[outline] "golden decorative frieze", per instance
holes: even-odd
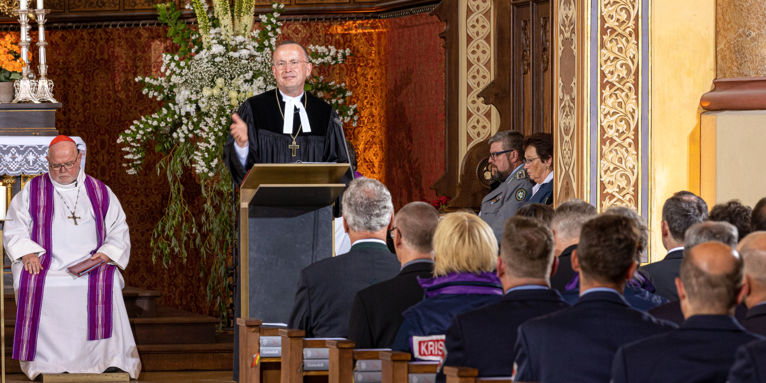
[[[490,106],[486,105],[478,96],[479,92],[489,84],[492,78],[490,66],[492,62],[492,25],[491,21],[493,4],[491,0],[467,0],[468,9],[466,27],[466,45],[467,69],[466,78],[468,95],[466,99],[466,127],[467,139],[466,152],[475,144],[489,137],[492,129]]]
[[[640,0],[600,0],[599,57],[599,176],[600,182],[598,192],[601,211],[615,205],[637,208],[639,204],[639,175],[640,109],[639,105],[640,89],[640,17]]]

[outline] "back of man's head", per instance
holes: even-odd
[[[556,232],[556,237],[564,241],[579,240],[581,229],[586,222],[597,216],[597,211],[594,206],[579,199],[575,199],[563,203],[556,208],[551,224],[551,229]]]
[[[545,204],[535,203],[532,204],[528,204],[524,206],[517,211],[516,215],[519,216],[538,219],[541,222],[546,225],[549,229],[554,215],[554,209],[550,206]]]
[[[688,255],[691,250],[696,246],[703,243],[714,241],[726,244],[732,248],[736,248],[737,244],[737,229],[732,225],[726,222],[721,222],[708,221],[692,225],[687,231],[685,235],[685,241],[684,256]]]
[[[641,216],[634,210],[630,208],[619,206],[614,206],[606,210],[603,214],[606,215],[615,215],[625,217],[631,219],[639,230],[640,232],[640,237],[637,249],[637,261],[641,262],[643,255],[647,248],[648,244],[648,237],[649,233],[645,222]]]
[[[342,206],[343,219],[348,223],[349,229],[358,232],[377,232],[387,227],[394,211],[391,196],[388,190],[383,184],[376,180],[367,178],[360,178],[351,182],[343,195]]]
[[[631,218],[614,215],[602,215],[587,222],[582,228],[577,251],[577,257],[583,278],[588,278],[600,283],[604,283],[622,285],[628,278],[628,271],[637,263],[637,250],[640,238],[640,231]]]
[[[549,279],[554,257],[553,251],[554,245],[552,233],[542,221],[528,217],[514,216],[506,221],[501,246],[501,255],[505,268],[505,272],[511,276],[518,278],[526,278]]]
[[[738,233],[738,239],[741,240],[751,232],[751,224],[752,208],[744,205],[738,200],[732,200],[725,203],[715,205],[710,212],[708,217],[709,221],[727,222],[735,226]]]
[[[404,246],[413,251],[420,253],[429,253],[433,252],[433,237],[439,222],[439,216],[438,212],[432,205],[422,202],[413,202],[402,207],[396,215],[395,220],[395,226],[399,230]]]
[[[683,287],[688,305],[694,313],[719,314],[728,313],[737,303],[738,294],[743,282],[742,261],[738,253],[728,245],[718,242],[707,242],[695,246],[681,262],[679,277]],[[690,316],[685,312],[686,317]]]
[[[708,215],[708,209],[707,205],[703,199],[688,191],[681,191],[676,193],[670,198],[665,201],[662,212],[662,220],[667,223],[670,235],[678,242],[684,242],[686,230],[694,224],[704,221]]]
[[[766,197],[760,199],[753,209],[750,222],[752,231],[766,231]]]
[[[744,273],[749,280],[751,290],[749,295],[756,299],[752,302],[747,302],[750,308],[754,304],[762,303],[766,301],[766,231],[756,231],[744,238],[738,245],[738,251],[742,258],[744,266]]]
[[[524,152],[523,145],[524,137],[521,133],[514,131],[506,130],[498,132],[489,139],[488,143],[491,147],[492,143],[501,142],[503,151],[509,150],[513,150],[517,151],[520,160],[524,160]]]

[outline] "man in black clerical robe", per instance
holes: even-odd
[[[327,102],[304,91],[305,80],[311,73],[312,66],[308,59],[308,54],[300,44],[290,41],[286,41],[276,48],[273,57],[273,72],[278,84],[277,88],[252,97],[245,101],[234,116],[231,132],[224,146],[223,159],[225,164],[230,171],[234,182],[240,184],[249,169],[256,163],[333,162],[344,163],[348,162],[344,136],[338,115]],[[284,115],[292,110],[292,129],[285,129],[285,120],[290,118]],[[291,99],[295,100],[292,105],[288,105]]]

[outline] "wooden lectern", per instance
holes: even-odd
[[[322,163],[294,164],[255,164],[241,185],[240,202],[240,308],[238,317],[259,319],[265,322],[287,323],[297,289],[300,270],[314,262],[332,256],[334,231],[332,211],[332,205],[346,187],[340,180],[349,169],[349,164]]]

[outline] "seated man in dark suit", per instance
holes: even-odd
[[[734,364],[730,370],[727,381],[730,383],[766,383],[766,347],[766,341],[756,341],[740,347],[737,351]]]
[[[738,253],[729,246],[718,242],[707,242],[694,247],[682,260],[680,275],[676,282],[682,310],[686,319],[678,329],[620,347],[614,359],[612,373],[612,383],[645,382],[661,383],[666,382],[694,382],[725,383],[728,372],[734,362],[735,352],[741,345],[764,338],[747,331],[733,318],[734,308],[744,294],[743,284],[742,261]]]
[[[296,295],[289,322],[289,327],[306,331],[306,337],[347,337],[348,320],[354,295],[360,290],[369,286],[395,277],[399,271],[400,265],[395,256],[388,249],[385,241],[388,231],[393,227],[394,213],[391,195],[384,185],[374,179],[363,178],[352,181],[344,194],[342,208],[345,228],[350,237],[351,249],[347,254],[321,260],[301,270]]]
[[[709,221],[692,225],[685,234],[686,246],[683,251],[687,253],[693,248],[700,244],[712,241],[720,242],[729,245],[733,250],[737,245],[737,229],[731,224],[724,222],[713,222]],[[676,300],[647,311],[652,315],[659,319],[667,320],[680,325],[685,319],[680,306],[680,301]],[[744,315],[746,311],[746,307],[738,305],[735,317],[738,319],[744,319]]]
[[[355,341],[356,348],[391,348],[399,328],[403,320],[402,312],[422,300],[424,292],[417,278],[431,278],[433,269],[433,236],[439,221],[439,215],[436,209],[428,203],[420,202],[413,202],[403,207],[396,215],[394,228],[391,232],[397,257],[401,265],[401,271],[396,277],[361,290],[354,297],[349,324],[348,338]]]
[[[738,241],[740,241],[752,232],[751,227],[752,208],[743,204],[738,200],[731,200],[725,203],[717,204],[709,211],[708,220],[720,222],[728,222],[737,228],[738,234]]]
[[[579,240],[581,228],[587,221],[597,216],[597,211],[594,206],[581,200],[572,200],[563,203],[556,208],[552,222],[551,227],[555,243],[554,254],[558,259],[558,267],[554,275],[550,278],[551,288],[563,292],[567,290],[566,286],[573,278],[576,273],[572,270],[571,259],[571,254],[577,247]]]
[[[744,327],[748,330],[761,335],[766,335],[766,231],[759,231],[751,233],[740,242],[738,249],[742,257],[744,265],[745,285],[745,297],[743,301],[744,305],[748,307],[746,317],[740,321]]]
[[[639,273],[634,273],[634,277],[626,283],[624,294],[625,299],[631,307],[642,311],[646,311],[653,308],[668,302],[668,300],[653,293],[656,291],[653,285],[650,281]],[[637,259],[644,259],[645,252],[648,246],[649,232],[644,220],[635,210],[626,207],[618,206],[612,206],[603,213],[606,215],[618,215],[631,219],[639,229],[641,234],[637,250]],[[561,294],[564,300],[571,304],[576,303],[579,298],[580,287],[579,284],[579,273],[574,273],[575,277],[566,286],[567,290]]]
[[[750,222],[750,227],[751,231],[766,231],[766,196],[757,202],[753,209]]]
[[[675,194],[664,203],[662,214],[661,230],[663,246],[669,251],[662,261],[652,263],[641,267],[639,271],[651,280],[656,288],[656,294],[661,296],[671,301],[678,300],[674,281],[678,274],[683,253],[685,238],[685,234],[689,227],[706,219],[708,215],[707,203],[699,197],[688,191],[682,191]]]
[[[672,330],[676,326],[669,322],[659,320],[645,313],[630,307],[622,295],[626,282],[631,279],[638,265],[637,251],[640,235],[639,229],[631,219],[614,215],[602,215],[590,221],[583,226],[578,247],[572,255],[573,269],[580,273],[581,298],[574,306],[540,318],[533,319],[520,326],[515,348],[516,382],[609,382],[611,371],[611,363],[618,348],[624,344]]]
[[[456,316],[446,333],[444,366],[465,366],[479,369],[479,376],[513,376],[513,353],[499,350],[509,350],[515,345],[518,326],[530,319],[554,312],[570,306],[563,301],[558,291],[550,289],[549,277],[555,269],[554,262],[552,233],[538,220],[516,215],[506,222],[498,262],[497,273],[502,283],[505,295],[499,303]],[[441,370],[437,376],[437,381],[444,382],[445,377]]]

